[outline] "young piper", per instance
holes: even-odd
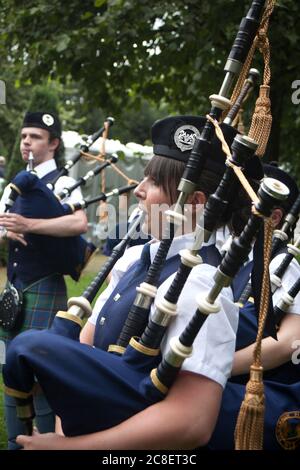
[[[0,202],[0,225],[2,229],[2,241],[8,241],[9,251],[7,273],[7,278],[17,289],[24,291],[22,308],[16,325],[12,330],[8,331],[0,327],[0,339],[4,340],[7,346],[12,338],[22,331],[33,328],[40,329],[49,328],[55,315],[58,310],[65,308],[67,300],[66,286],[63,275],[57,273],[53,266],[53,260],[44,258],[32,236],[29,243],[26,235],[30,234],[56,237],[67,237],[87,232],[87,219],[84,210],[78,211],[74,214],[55,218],[47,218],[39,219],[24,217],[20,212],[20,206],[18,198],[8,213],[3,213],[11,190],[7,185]],[[46,184],[54,179],[58,173],[55,159],[61,139],[61,124],[55,113],[40,112],[27,112],[24,117],[21,132],[20,150],[24,163],[28,164],[30,152],[33,156],[33,168],[40,179]],[[19,447],[15,442],[16,436],[25,431],[23,426],[16,416],[15,406],[11,397],[5,395],[5,412],[8,437],[8,448],[13,450]],[[37,426],[41,432],[48,432],[54,429],[54,416],[43,394],[38,391],[35,398]],[[58,179],[55,188],[57,192],[67,186],[71,186],[74,182],[73,178],[64,176]],[[68,200],[63,202],[77,202],[83,198],[81,192],[78,188]]]
[[[62,429],[66,435],[52,434],[17,437],[17,442],[26,449],[174,449],[193,448],[206,444],[214,428],[220,404],[223,388],[230,373],[234,350],[238,311],[234,304],[231,288],[225,288],[219,298],[221,310],[217,316],[211,314],[202,328],[195,342],[193,355],[185,361],[182,369],[166,397],[162,395],[154,400],[145,394],[144,381],[150,375],[132,369],[124,360],[106,350],[110,344],[115,343],[136,293],[135,289],[142,282],[145,271],[144,262],[139,263],[143,249],[142,261],[147,262],[143,246],[130,247],[115,267],[110,285],[99,298],[94,310],[94,314],[82,333],[82,341],[96,345],[96,348],[54,335],[47,334],[47,341],[35,334],[26,334],[12,345],[20,356],[30,356],[39,343],[47,357],[47,361],[35,363],[34,370],[53,408],[62,420]],[[195,139],[199,136],[206,119],[189,116],[169,117],[155,123],[152,129],[154,156],[145,171],[145,178],[135,190],[142,209],[147,213],[142,229],[158,239],[162,237],[162,220],[154,219],[151,209],[155,204],[171,205],[176,201],[178,184]],[[168,348],[169,339],[183,329],[197,308],[195,293],[206,292],[213,284],[212,277],[221,258],[215,246],[217,232],[213,232],[210,241],[199,251],[204,262],[193,269],[179,299],[176,315],[161,346],[162,355]],[[220,143],[213,138],[212,148],[200,176],[197,189],[189,198],[185,213],[190,213],[192,221],[196,219],[197,205],[205,204],[208,196],[216,189],[225,169],[225,159],[220,150]],[[162,298],[171,282],[169,276],[176,271],[179,262],[178,251],[193,244],[192,224],[189,232],[174,237],[160,280],[157,299]],[[155,256],[159,242],[148,243],[150,260]],[[223,127],[229,145],[235,133],[232,129]],[[38,371],[39,367],[46,368],[41,377]]]

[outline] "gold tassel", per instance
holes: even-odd
[[[241,406],[235,429],[235,450],[262,450],[263,444],[264,410],[265,412],[264,398],[263,367],[252,365],[250,369],[250,379],[247,384],[245,396]]]
[[[269,97],[270,89],[269,85],[260,85],[260,91],[259,96],[256,102],[255,109],[252,119],[251,124],[248,136],[258,142],[259,146],[256,152],[257,155],[261,157],[264,155],[268,141],[271,130],[272,123],[271,106],[271,102]]]

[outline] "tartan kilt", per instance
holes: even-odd
[[[23,290],[23,301],[22,312],[14,330],[6,331],[0,327],[0,340],[4,341],[7,343],[20,333],[29,329],[36,329],[40,330],[49,328],[58,310],[67,310],[67,295],[65,282],[63,276],[59,274],[53,274],[32,284]]]

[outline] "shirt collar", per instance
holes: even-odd
[[[194,233],[188,233],[174,238],[173,240],[166,259],[168,259],[178,254],[180,250],[186,249],[191,247],[194,241]],[[154,239],[149,242],[150,246],[150,253],[151,263],[152,263],[157,252],[160,242]],[[215,244],[216,237],[214,232],[213,232],[208,242],[201,245],[204,246]]]
[[[39,179],[43,178],[44,176],[53,171],[58,168],[54,159],[50,159],[36,166],[34,169]],[[26,169],[27,171],[29,170],[29,166],[27,165]]]

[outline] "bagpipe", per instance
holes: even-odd
[[[64,203],[63,206],[66,215],[72,213],[73,213],[77,210],[84,209],[88,207],[88,206],[97,202],[104,201],[113,196],[119,196],[127,193],[131,191],[136,188],[138,183],[132,183],[119,188],[115,188],[110,191],[106,192],[102,192],[96,196],[92,198],[88,199],[84,199],[75,203]]]
[[[290,307],[293,303],[295,298],[298,294],[300,290],[300,277],[294,284],[294,285],[289,288],[288,292],[285,292],[274,309],[274,313],[276,321],[277,322],[279,323],[287,312]]]
[[[245,81],[241,91],[238,97],[233,105],[227,114],[223,122],[226,124],[236,126],[235,121],[241,111],[241,107],[257,83],[260,75],[259,71],[252,67],[249,71],[249,75]]]
[[[173,239],[176,227],[183,223],[184,217],[182,209],[189,195],[195,190],[197,182],[211,148],[211,142],[214,132],[213,121],[219,121],[223,112],[230,108],[231,103],[228,98],[232,89],[235,77],[239,74],[251,47],[258,29],[265,1],[253,1],[247,16],[242,19],[238,32],[224,68],[226,74],[218,94],[214,94],[209,97],[212,106],[207,120],[200,137],[196,138],[182,177],[177,189],[180,193],[176,203],[174,209],[167,212],[169,224],[163,237],[154,260],[150,267],[145,280],[137,289],[137,295],[128,316],[117,342],[118,348],[126,348],[132,336],[140,336],[147,323],[151,305],[156,294],[159,280],[159,274],[165,262],[167,254]],[[237,132],[232,128],[231,142]]]
[[[77,188],[81,186],[84,186],[89,180],[93,178],[99,174],[107,167],[113,163],[115,163],[118,161],[118,157],[115,153],[112,156],[101,164],[97,165],[93,170],[89,170],[86,174],[78,179],[74,184],[69,187],[64,188],[61,192],[60,192],[55,196],[60,200],[62,200],[67,197],[70,196],[73,191]]]
[[[293,260],[300,255],[300,237],[297,237],[294,243],[287,243],[287,252],[279,265],[270,277],[272,294],[273,293],[282,286],[282,278]],[[274,309],[274,315],[277,323],[279,324],[290,307],[300,290],[300,282],[299,279],[289,289],[287,292],[285,292]],[[299,203],[300,197],[298,197],[291,210],[291,214],[289,213],[286,218],[286,221],[282,228],[280,235],[282,237],[282,233],[287,233],[283,230],[287,225],[289,231],[290,221],[293,226],[299,215]],[[295,208],[298,211],[297,216]],[[282,238],[280,240],[282,243]]]
[[[271,276],[272,290],[272,292],[275,292],[277,288],[281,286],[283,276],[292,261],[295,257],[299,256],[300,252],[300,238],[299,236],[293,244],[291,243],[287,244],[287,249],[288,253],[284,256],[284,258],[278,267],[275,271]]]
[[[278,267],[275,271],[271,276],[272,292],[275,292],[276,289],[281,286],[282,278],[284,274],[288,268],[293,259],[300,255],[300,237],[297,237],[294,243],[287,243],[292,236],[294,228],[299,217],[300,213],[300,196],[298,196],[284,220],[284,224],[280,230],[274,230],[274,238],[272,248],[272,254],[280,251],[286,244],[287,248],[287,252],[284,258]]]
[[[95,249],[94,245],[88,242],[81,236],[58,237],[29,233],[24,236],[28,244],[36,249],[49,265],[52,271],[62,274],[69,274],[74,280],[78,280],[81,272],[84,266],[92,253]],[[63,207],[52,191],[47,187],[45,183],[38,178],[36,174],[28,172],[24,170],[18,173],[12,181],[11,186],[14,192],[17,196],[18,211],[22,216],[30,218],[43,219],[49,219],[63,216],[67,214],[69,210],[69,206]],[[10,207],[14,210],[14,204]]]
[[[62,176],[68,175],[70,170],[79,160],[82,156],[82,152],[87,152],[92,144],[100,137],[102,136],[104,132],[108,130],[114,123],[114,117],[107,117],[104,122],[104,126],[97,131],[93,134],[87,137],[86,142],[80,145],[80,147],[74,154],[65,164],[59,171],[53,180],[47,184],[50,189],[54,190],[55,185],[59,178]]]
[[[90,308],[89,302],[98,290],[98,285],[94,282],[84,294],[84,298],[71,305],[68,312],[58,312],[51,329],[38,332],[32,330],[19,335],[12,341],[8,350],[3,373],[6,393],[16,397],[19,404],[20,415],[29,425],[33,416],[30,404],[36,376],[54,412],[61,418],[63,430],[66,436],[71,436],[99,431],[115,425],[163,398],[176,378],[183,360],[191,354],[193,342],[208,314],[217,312],[219,308],[215,301],[222,288],[228,285],[251,249],[253,238],[261,227],[262,216],[269,216],[273,206],[288,193],[288,189],[276,180],[266,179],[262,184],[258,193],[258,201],[255,205],[256,213],[252,214],[248,223],[240,236],[234,239],[230,249],[216,272],[214,285],[207,295],[197,299],[199,308],[179,338],[175,338],[171,343],[171,349],[161,361],[159,350],[152,345],[145,347],[137,338],[132,338],[123,355],[114,354],[76,342],[79,333],[82,313]]]
[[[113,156],[73,184],[70,188],[66,188],[63,194],[56,196],[53,191],[56,183],[61,176],[67,175],[70,169],[90,147],[114,122],[113,118],[107,118],[102,128],[92,135],[88,137],[86,143],[81,146],[72,159],[68,160],[62,169],[57,171],[53,181],[46,183],[39,179],[33,170],[19,172],[10,184],[11,191],[6,206],[6,210],[12,210],[17,200],[18,211],[22,216],[30,218],[38,218],[47,219],[59,217],[72,213],[76,210],[86,207],[89,203],[82,201],[81,204],[73,205],[62,205],[59,201],[60,198],[71,194],[72,191],[81,185],[85,184],[87,180],[99,173],[104,168],[117,160],[117,156]],[[26,241],[30,246],[34,246],[41,258],[45,260],[49,268],[49,271],[71,276],[74,280],[78,280],[83,269],[92,254],[96,248],[94,244],[87,241],[81,236],[58,237],[28,233],[26,236]],[[103,200],[106,196],[101,194],[99,200]]]
[[[85,309],[87,314],[91,311],[86,302],[71,308],[63,318],[57,317],[50,330],[39,332],[30,331],[18,336],[9,347],[6,364],[3,371],[6,392],[22,400],[23,412],[31,396],[36,376],[40,383],[55,413],[61,417],[64,433],[68,436],[89,433],[114,426],[153,403],[163,399],[168,388],[174,380],[185,357],[191,353],[192,343],[207,315],[216,310],[215,299],[224,285],[228,285],[251,248],[251,244],[262,223],[261,215],[268,216],[273,206],[288,193],[285,186],[273,180],[265,180],[260,189],[256,206],[258,214],[253,214],[242,234],[235,240],[217,272],[214,287],[199,305],[199,309],[179,339],[173,341],[171,350],[161,362],[158,348],[153,352],[153,345],[147,342],[147,347],[131,337],[142,336],[148,322],[150,305],[155,294],[160,270],[165,261],[176,227],[183,222],[182,208],[188,197],[194,190],[208,153],[214,130],[214,124],[208,118],[200,138],[196,139],[182,178],[178,188],[180,193],[174,211],[168,211],[169,226],[148,273],[146,281],[140,288],[131,317],[125,326],[125,332],[120,342],[125,353],[119,355],[89,347],[73,340],[78,336],[78,318]],[[210,118],[218,120],[224,110],[231,106],[228,97],[235,77],[239,72],[255,37],[265,1],[253,1],[247,16],[242,20],[239,31],[225,66],[226,75],[219,93],[210,97],[212,104]],[[256,144],[251,138],[238,138],[233,146],[248,158],[255,150]],[[224,199],[225,185],[224,179],[219,194],[212,200],[211,207],[226,210],[228,205]],[[230,168],[225,177],[231,189],[234,179]],[[207,237],[212,229],[207,221],[206,227]],[[33,414],[29,411],[25,420],[30,420]],[[95,296],[98,285],[91,288]],[[61,328],[54,329],[60,319]],[[193,253],[183,259],[198,256]],[[207,220],[211,210],[208,206]],[[148,329],[154,330],[151,324]]]
[[[292,236],[295,226],[299,218],[300,212],[300,197],[299,195],[286,216],[285,216],[283,225],[282,225],[281,229],[274,230],[273,236],[272,251],[272,256],[278,252],[289,240]]]
[[[263,223],[262,216],[269,217],[272,209],[278,201],[284,199],[288,194],[288,188],[277,181],[270,178],[266,178],[261,185],[258,192],[259,201],[255,205],[255,211],[251,216],[247,224],[239,237],[234,238],[229,249],[217,270],[214,277],[214,285],[206,295],[200,295],[197,297],[198,309],[179,338],[174,338],[170,345],[170,349],[158,367],[156,371],[152,372],[153,376],[152,380],[162,389],[166,390],[172,385],[177,375],[184,360],[192,354],[192,345],[200,329],[210,314],[217,313],[220,309],[216,301],[223,287],[228,287],[231,283],[233,278],[246,260],[252,248],[252,244]]]
[[[248,375],[244,374],[232,376],[228,381],[222,397],[221,410],[209,446],[213,450],[234,450],[234,438],[237,434],[236,423],[244,396],[248,396],[250,403],[257,403],[265,408],[263,425],[255,426],[257,430],[263,427],[257,434],[263,438],[263,448],[267,450],[299,450],[300,438],[299,440],[300,396],[300,367],[297,352],[292,352],[298,343],[291,341],[291,356],[277,366],[265,369],[263,385],[264,399],[259,398],[255,393],[259,385],[258,380],[248,388]],[[274,293],[279,287],[283,289],[275,299],[273,317],[274,321],[280,328],[281,322],[287,313],[295,314],[290,316],[297,317],[298,305],[293,307],[294,301],[300,290],[299,270],[294,265],[286,279],[282,279],[284,270],[288,269],[289,263],[293,257],[289,248],[290,253],[284,256],[282,261],[270,277],[273,282],[270,289]],[[239,312],[239,324],[236,345],[236,352],[255,344],[258,329],[258,322],[253,301],[248,301]],[[262,449],[262,444],[257,441],[251,449]],[[263,372],[257,368],[254,372],[259,375]],[[264,337],[270,335],[265,333]],[[294,248],[295,255],[297,250]],[[289,320],[287,319],[287,328]]]
[[[59,217],[73,213],[77,210],[83,209],[98,201],[105,201],[109,197],[123,194],[128,192],[136,187],[136,183],[117,188],[105,193],[101,193],[93,198],[80,201],[74,204],[70,203],[61,204],[53,192],[33,173],[22,171],[13,179],[11,185],[13,193],[18,197],[19,212],[25,217],[34,218],[46,218],[44,219]],[[45,257],[54,271],[63,274],[69,274],[74,280],[78,280],[81,272],[96,247],[91,243],[86,241],[82,236],[62,237],[47,236],[28,233],[26,237],[27,242],[34,245],[39,252],[41,257]],[[13,201],[14,197],[10,196],[9,200]],[[109,165],[110,161],[108,160],[105,166]]]
[[[287,215],[286,215],[281,229],[274,230],[273,234],[271,258],[273,258],[282,251],[286,245],[288,251],[280,264],[270,276],[272,294],[281,286],[283,276],[293,259],[300,254],[299,248],[300,246],[300,237],[293,243],[287,243],[292,236],[294,228],[300,214],[300,196],[298,196]],[[241,307],[245,305],[249,299],[252,301],[252,286],[250,280],[244,288],[238,300],[238,303]]]

